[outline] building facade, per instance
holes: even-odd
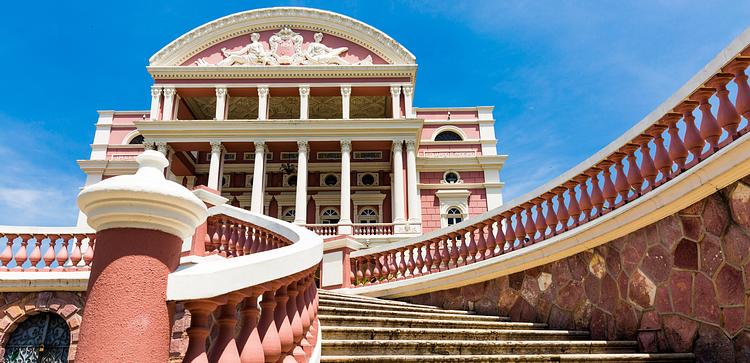
[[[242,12],[207,23],[173,41],[151,57],[147,69],[154,81],[151,91],[151,105],[149,111],[100,111],[90,159],[78,161],[89,185],[112,176],[135,172],[134,157],[149,147],[164,153],[171,162],[166,177],[189,188],[201,185],[217,190],[235,206],[302,225],[324,236],[349,235],[369,243],[387,242],[443,227],[502,205],[502,184],[498,175],[507,156],[498,155],[492,106],[423,108],[413,106],[417,68],[416,58],[398,42],[373,27],[343,15],[314,9],[281,7]],[[81,215],[79,225],[87,223]]]

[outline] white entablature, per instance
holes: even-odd
[[[221,18],[198,27],[176,39],[153,55],[149,60],[150,67],[163,67],[178,66],[205,49],[229,39],[257,32],[287,28],[312,31],[332,35],[362,46],[384,60],[390,65],[416,65],[415,56],[392,38],[376,28],[349,17],[327,11],[297,7],[275,7],[241,12]]]

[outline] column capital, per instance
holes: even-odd
[[[265,142],[261,141],[254,141],[253,143],[255,147],[256,151],[256,152],[261,151],[265,152]]]
[[[216,96],[218,97],[222,97],[226,95],[227,93],[227,88],[225,87],[217,87],[215,88]]]
[[[306,85],[302,85],[300,86],[299,87],[299,93],[301,97],[305,97],[309,96],[310,92],[310,86]]]
[[[411,151],[411,152],[415,151],[416,145],[416,140],[412,139],[408,139],[406,140],[405,140],[407,151]]]
[[[171,97],[175,95],[176,93],[176,89],[173,87],[166,87],[163,89],[163,93],[165,97]]]
[[[403,150],[403,146],[402,145],[404,141],[403,139],[394,139],[393,142],[392,147],[392,151],[395,152],[397,151],[400,152]]]
[[[309,142],[306,140],[298,140],[297,143],[299,152],[303,152],[307,153],[309,150]]]
[[[352,142],[350,139],[343,139],[340,141],[341,147],[341,151],[344,152],[351,152]]]
[[[151,93],[152,97],[157,97],[161,95],[163,91],[164,90],[160,87],[152,86],[151,89]]]
[[[158,141],[154,144],[156,145],[156,150],[166,156],[167,154],[167,143],[164,141]]]
[[[222,151],[223,147],[222,142],[218,140],[213,140],[209,142],[211,147],[211,152],[214,153],[218,153]]]
[[[401,93],[401,86],[399,85],[391,85],[390,88],[391,95],[394,97],[398,97]]]
[[[340,89],[341,93],[341,95],[346,97],[351,95],[351,93],[352,89],[350,85],[342,85]]]
[[[259,87],[257,88],[258,96],[261,97],[267,97],[267,96],[269,92],[269,88],[264,86],[263,87]]]
[[[156,143],[153,141],[148,140],[144,140],[143,145],[145,150],[154,150],[156,146]]]
[[[403,88],[403,93],[407,96],[411,96],[413,95],[414,87],[411,85],[404,85]]]

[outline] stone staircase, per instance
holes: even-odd
[[[478,315],[467,311],[439,309],[435,307],[366,297],[344,295],[320,290],[319,317],[323,333],[321,362],[557,362],[688,362],[693,360],[692,354],[651,354],[637,353],[637,343],[633,341],[590,341],[589,333],[585,331],[550,330],[545,324],[535,323],[510,322],[508,318]]]

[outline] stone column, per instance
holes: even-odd
[[[162,89],[154,86],[151,89],[151,97],[152,97],[151,101],[150,120],[158,120],[161,106],[161,101]]]
[[[414,117],[413,112],[413,93],[414,87],[411,85],[404,85],[403,88],[405,108],[404,111],[405,117],[408,118]]]
[[[268,112],[268,99],[269,91],[268,87],[258,87],[257,92],[258,90],[258,95],[259,99],[258,104],[258,120],[266,120]]]
[[[300,119],[305,120],[309,118],[309,103],[310,87],[305,85],[299,86],[300,102]]]
[[[342,119],[350,119],[350,106],[351,90],[351,86],[347,85],[341,85],[342,105]]]
[[[391,86],[390,89],[391,94],[392,98],[392,118],[401,118],[400,111],[400,102],[401,86]]]
[[[174,112],[174,102],[176,91],[172,86],[168,88],[164,88],[163,92],[164,96],[164,103],[162,115],[163,120],[174,120],[173,110]]]
[[[353,230],[351,216],[351,193],[350,189],[351,179],[351,169],[350,165],[351,153],[351,140],[341,140],[341,175],[340,214],[340,218],[338,230],[338,233],[344,235],[353,233]]]
[[[207,185],[210,188],[218,191],[220,186],[221,176],[221,172],[222,152],[223,148],[220,141],[210,141],[211,148],[210,161],[208,178]]]
[[[407,140],[406,145],[407,153],[406,158],[407,180],[408,208],[409,223],[413,225],[421,225],[421,203],[417,183],[416,150],[416,140]]]
[[[393,183],[394,194],[392,198],[394,202],[393,221],[396,224],[404,224],[406,221],[405,217],[404,194],[403,156],[402,155],[403,145],[402,147],[403,140],[394,140],[392,147]]]
[[[165,181],[163,174],[168,160],[157,151],[146,151],[136,158],[139,168],[136,174],[114,177],[85,188],[78,196],[78,205],[87,216],[89,225],[97,231],[97,242],[87,289],[87,299],[81,326],[76,359],[80,363],[117,362],[132,361],[162,363],[169,359],[171,317],[166,300],[168,274],[177,268],[183,239],[192,235],[196,227],[207,219],[207,209],[203,202],[181,185]]]
[[[309,144],[306,140],[297,141],[298,147],[298,155],[297,178],[296,192],[295,211],[295,216],[294,223],[297,224],[303,225],[307,223],[306,216],[307,218],[307,180],[308,174],[307,167]]]
[[[251,211],[259,214],[263,214],[264,204],[263,196],[265,156],[265,144],[261,141],[254,142],[255,148],[255,152],[253,176],[253,181],[251,199]]]
[[[215,117],[214,119],[218,121],[226,119],[227,111],[227,100],[228,96],[227,92],[227,88],[223,87],[218,87],[215,89],[216,95],[216,104]]]

